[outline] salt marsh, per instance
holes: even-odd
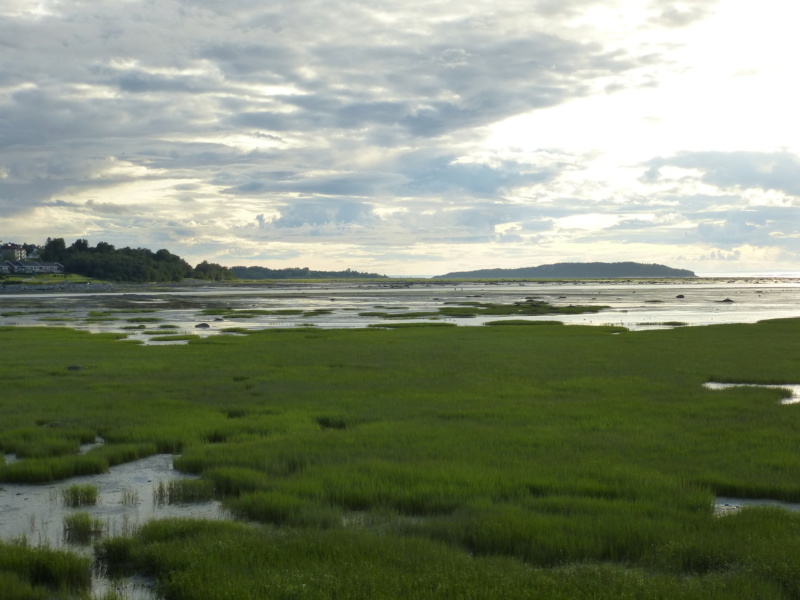
[[[318,598],[529,597],[533,589],[543,598],[683,597],[797,598],[798,514],[768,506],[738,510],[748,500],[787,508],[800,501],[797,407],[779,402],[789,393],[749,386],[717,392],[702,385],[709,382],[750,382],[780,387],[800,380],[797,365],[800,319],[774,319],[792,315],[794,287],[769,289],[766,283],[573,283],[515,284],[374,289],[330,286],[241,289],[150,290],[105,296],[18,298],[4,320],[54,318],[73,301],[71,327],[112,327],[99,336],[63,327],[3,327],[0,442],[3,503],[19,509],[1,516],[16,528],[0,541],[0,570],[21,589],[30,584],[53,598],[88,598],[89,545],[56,556],[67,516],[86,514],[90,531],[103,530],[92,549],[96,565],[135,579],[150,578],[160,598],[287,597],[299,589],[313,590]],[[452,317],[438,309],[456,306],[463,316],[475,302],[503,308],[547,295],[569,306],[597,303],[611,308],[577,315],[486,316],[492,320],[596,320],[595,326],[469,327],[485,316]],[[151,518],[143,510],[171,510],[158,501],[162,485],[191,476],[239,520],[226,520],[211,502],[211,519]],[[679,327],[667,313],[687,300],[732,320],[734,311],[761,302],[760,323],[696,327],[702,320]],[[118,341],[122,336],[183,330],[207,323],[187,347],[144,347]],[[60,489],[81,484],[97,487],[96,504],[64,508]],[[383,329],[401,313],[424,312],[425,304],[436,311],[420,320],[461,326]],[[75,573],[48,579],[24,568],[29,563],[58,565],[79,559]],[[130,466],[142,480],[140,491],[104,483]],[[322,323],[352,313],[359,327],[337,328]],[[36,491],[47,508],[64,512],[60,517],[30,509]],[[102,513],[138,506],[127,518]],[[632,332],[613,320],[643,310],[630,318]],[[287,324],[318,319],[316,326],[296,329]],[[162,460],[150,476],[142,466]],[[55,595],[61,580],[74,587]]]

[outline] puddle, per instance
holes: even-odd
[[[791,404],[800,403],[800,384],[776,384],[732,383],[726,383],[708,382],[703,384],[703,387],[713,390],[722,390],[734,387],[752,387],[778,389],[786,390],[791,392],[791,397],[782,400],[780,404]]]
[[[800,503],[790,503],[767,499],[752,499],[721,497],[717,497],[715,501],[715,515],[723,516],[735,513],[747,506],[768,507],[776,507],[791,511],[800,511]]]
[[[173,455],[162,454],[112,467],[109,473],[71,478],[65,481],[41,485],[0,484],[0,538],[10,541],[24,539],[31,545],[66,549],[88,555],[92,554],[92,545],[71,543],[65,538],[64,517],[82,511],[102,523],[102,537],[110,537],[128,534],[151,519],[174,517],[186,517],[215,520],[231,518],[218,501],[178,504],[168,504],[158,501],[155,495],[156,486],[173,480],[193,478],[173,469]],[[98,572],[93,576],[93,595],[100,598],[109,590],[121,591],[121,597],[139,600],[154,599],[151,582],[135,578],[111,581]],[[92,484],[98,488],[97,504],[72,508],[63,505],[62,490],[74,484]],[[85,451],[102,441],[81,447]]]
[[[112,580],[105,577],[101,574],[96,574],[93,579],[92,593],[94,598],[99,599],[109,597],[121,598],[125,600],[158,600],[159,596],[155,592],[155,581],[149,578],[137,576],[136,577],[116,578]]]

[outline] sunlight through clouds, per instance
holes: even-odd
[[[47,236],[167,249],[194,263],[207,260],[228,265],[295,266],[430,275],[476,267],[520,267],[553,262],[586,260],[658,262],[703,273],[768,270],[795,270],[800,257],[800,220],[791,216],[800,201],[800,141],[796,129],[795,63],[800,47],[795,31],[800,6],[781,0],[754,3],[743,0],[575,0],[428,2],[304,0],[270,5],[253,1],[143,2],[9,0],[0,7],[3,51],[0,68],[0,239],[41,244]]]

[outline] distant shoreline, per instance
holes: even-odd
[[[444,279],[408,278],[333,280],[290,280],[286,279],[264,280],[207,281],[203,280],[185,280],[181,282],[138,283],[122,282],[71,282],[53,283],[23,282],[12,284],[0,284],[0,295],[63,293],[154,293],[174,291],[186,291],[199,288],[285,288],[291,286],[298,286],[310,289],[347,286],[386,288],[391,287],[448,287],[458,285],[510,285],[527,283],[540,284],[574,284],[585,283],[615,285],[630,284],[679,285],[695,285],[738,282],[752,284],[777,282],[800,285],[800,274],[762,275],[730,275],[699,276],[687,278],[639,277],[615,278],[550,278],[500,278],[492,279],[486,278]]]

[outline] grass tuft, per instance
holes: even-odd
[[[95,538],[101,536],[105,530],[105,525],[101,519],[97,518],[93,518],[87,513],[81,512],[66,515],[63,520],[63,527],[64,537],[67,542],[71,544],[76,544],[85,545],[91,542]]]
[[[91,484],[74,484],[61,489],[61,496],[64,506],[76,508],[82,506],[93,505],[97,503],[98,491],[96,486]]]

